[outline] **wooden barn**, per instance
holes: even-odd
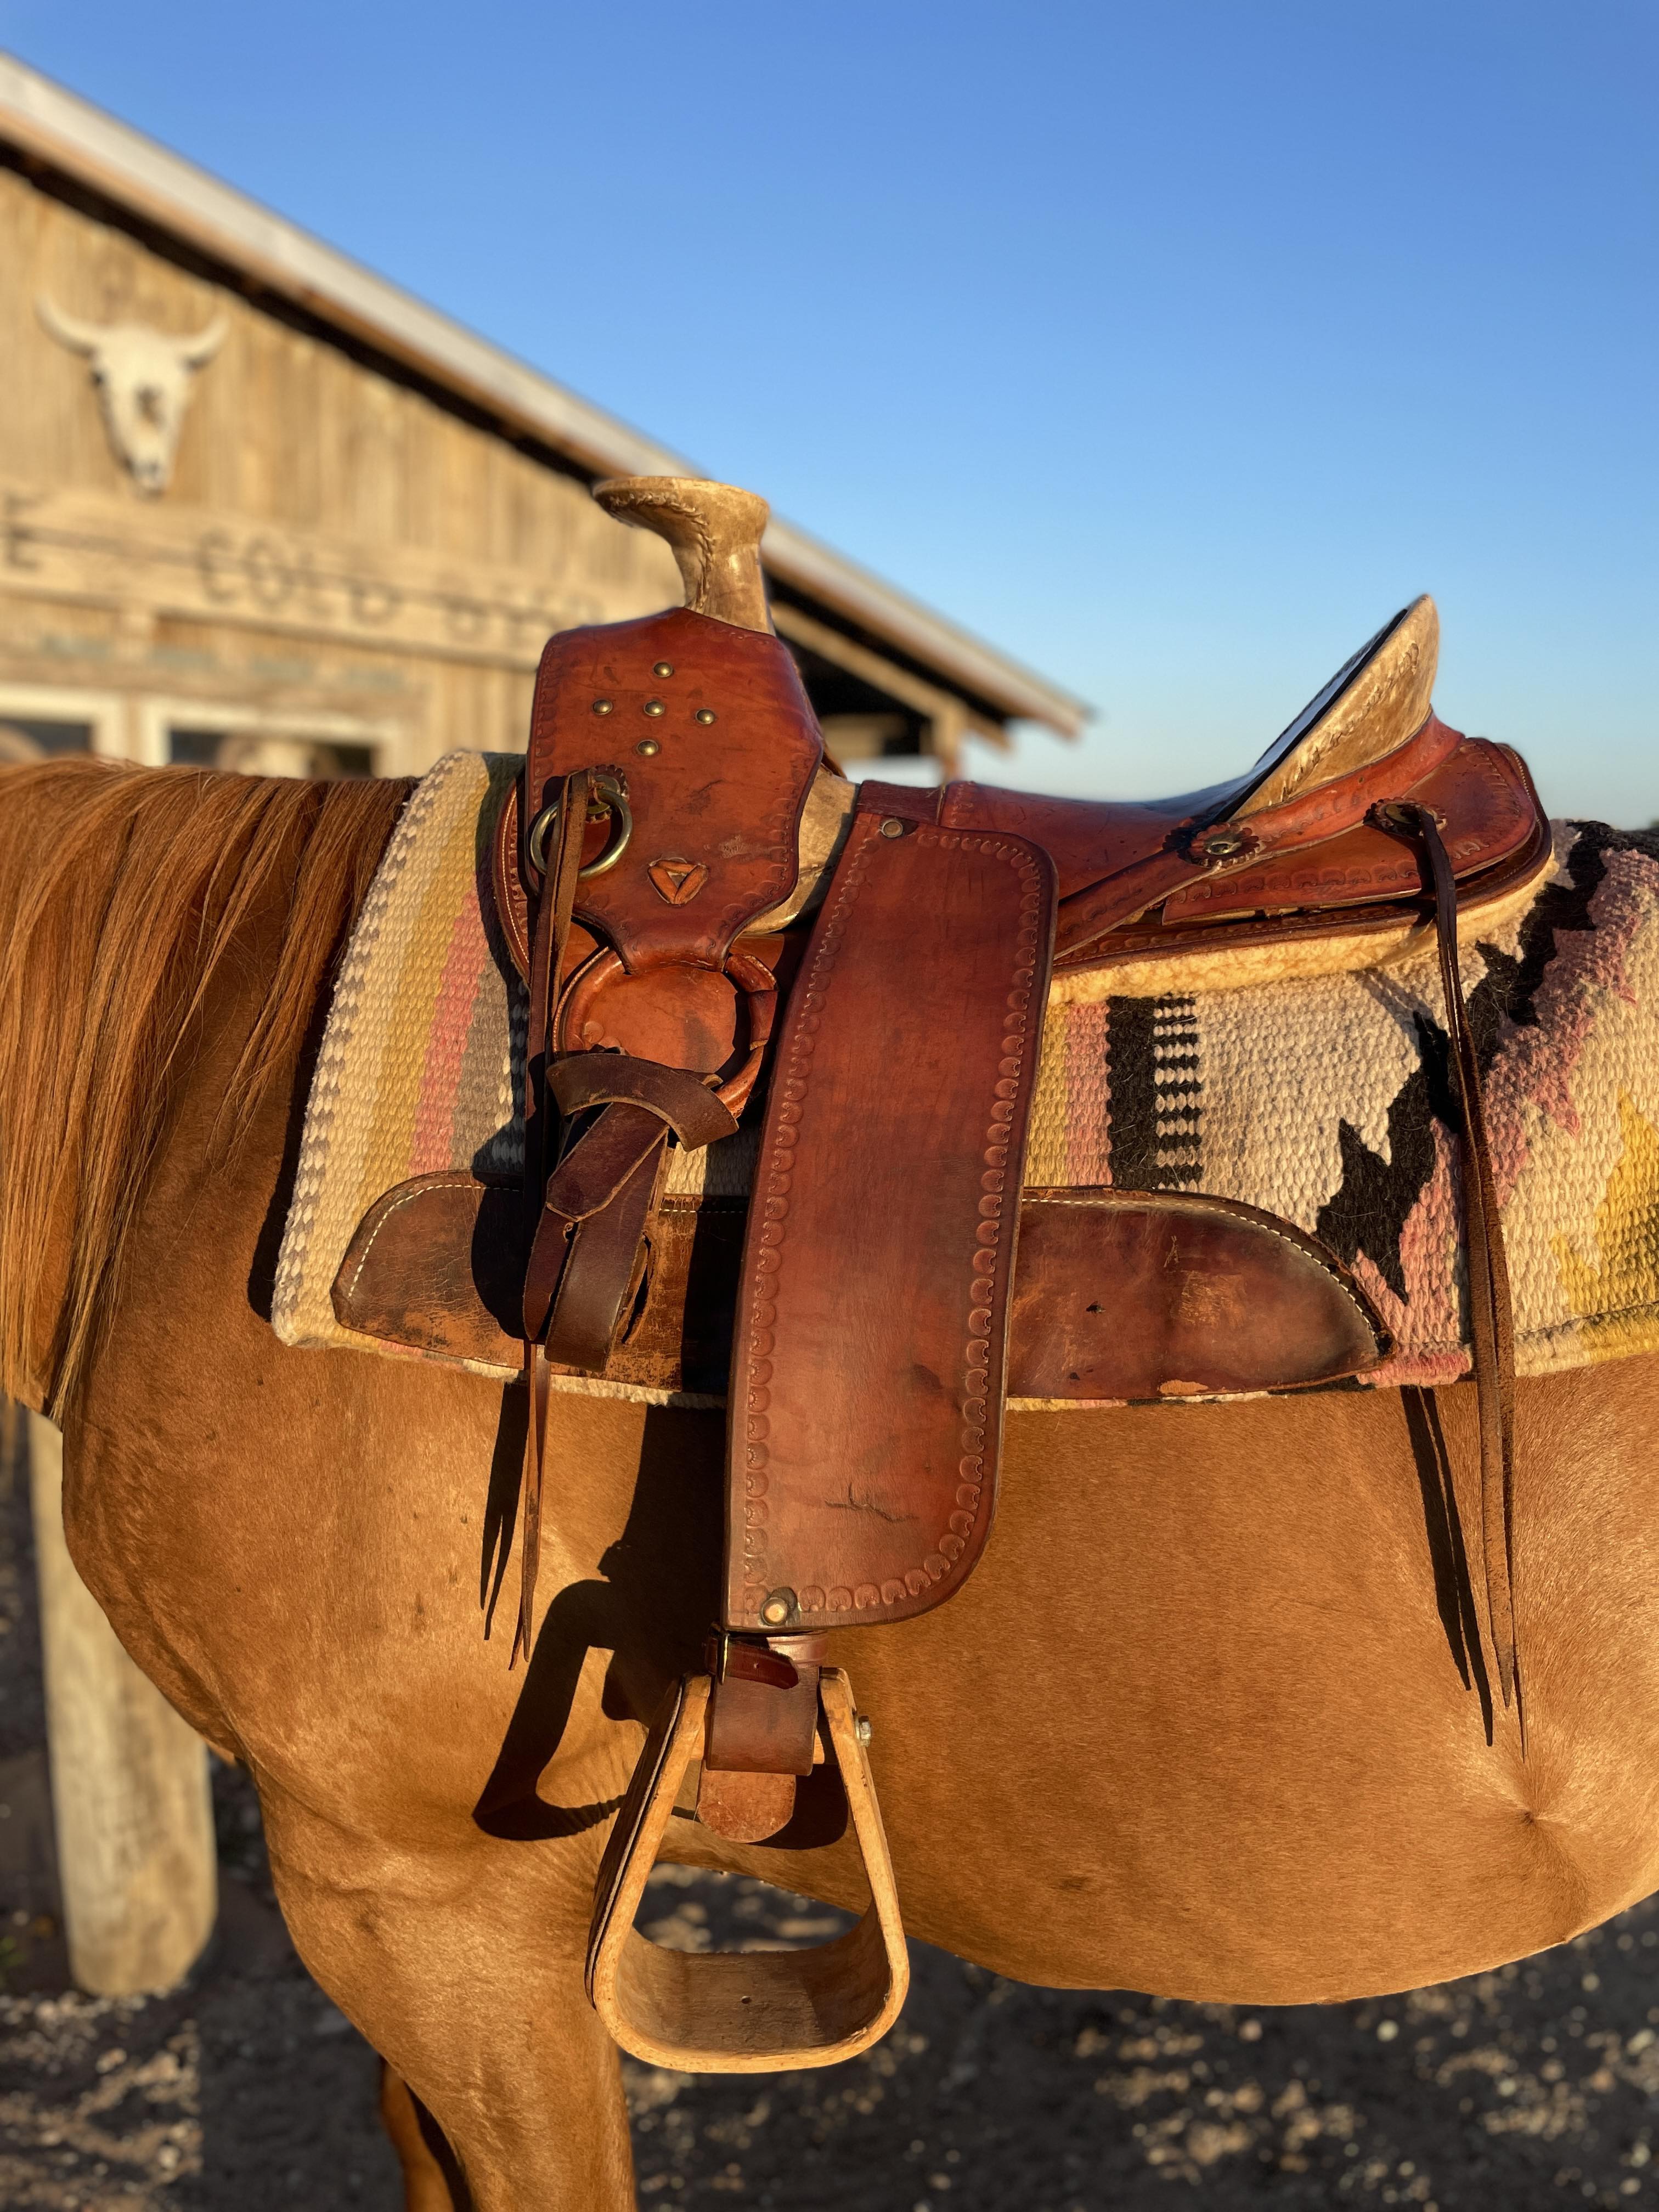
[[[535,660],[552,629],[641,613],[678,599],[678,575],[661,542],[610,521],[585,491],[605,475],[691,471],[680,459],[15,61],[0,57],[0,318],[7,386],[0,415],[0,750],[86,747],[152,763],[180,761],[315,774],[416,772],[456,745],[503,750],[522,744]],[[1079,702],[781,521],[766,541],[776,625],[797,654],[834,751],[847,763],[933,757],[949,773],[965,732],[999,742],[1015,717],[1073,736],[1085,716]]]

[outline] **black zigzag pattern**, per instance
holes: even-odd
[[[1457,1117],[1449,1084],[1449,1042],[1441,1024],[1420,1012],[1414,1017],[1421,1064],[1390,1103],[1387,1120],[1389,1158],[1370,1149],[1346,1121],[1338,1123],[1342,1180],[1317,1217],[1315,1231],[1350,1266],[1363,1251],[1398,1297],[1407,1296],[1399,1250],[1405,1222],[1420,1197],[1433,1167],[1432,1120],[1455,1129]],[[1481,1068],[1490,1069],[1506,1026],[1537,1026],[1537,994],[1563,936],[1590,929],[1589,905],[1606,876],[1607,854],[1632,850],[1659,861],[1659,832],[1620,832],[1597,823],[1572,823],[1576,836],[1565,858],[1566,881],[1548,885],[1524,917],[1515,956],[1478,942],[1487,972],[1468,1000],[1470,1025]]]

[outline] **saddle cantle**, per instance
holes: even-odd
[[[864,2048],[895,2016],[906,1984],[902,1933],[864,1744],[844,1675],[825,1665],[827,1632],[919,1614],[960,1589],[990,1534],[1006,1397],[1091,1402],[1303,1388],[1366,1373],[1389,1348],[1377,1316],[1336,1258],[1288,1223],[1202,1194],[1026,1191],[1023,1168],[1046,1000],[1370,963],[1437,935],[1460,1099],[1490,1613],[1506,1696],[1515,1677],[1507,1573],[1510,1478],[1508,1291],[1455,958],[1457,933],[1528,897],[1550,854],[1542,810],[1516,755],[1452,731],[1431,713],[1437,620],[1421,599],[1371,639],[1245,775],[1203,793],[1133,805],[1054,800],[957,783],[935,791],[846,781],[830,767],[789,653],[771,632],[758,556],[764,503],[726,486],[640,478],[597,488],[607,510],[667,538],[687,584],[683,609],[554,637],[542,657],[523,780],[498,821],[491,871],[499,924],[529,991],[524,1186],[517,1193],[445,1172],[386,1193],[361,1224],[333,1289],[349,1328],[434,1356],[522,1366],[529,1396],[517,1650],[531,1645],[548,1408],[561,1378],[587,1376],[727,1398],[726,1574],[705,1670],[679,1684],[651,1733],[600,1872],[588,1986],[618,2039],[660,2064],[731,2069],[817,2063]],[[872,1887],[871,1912],[840,1944],[781,1959],[671,1959],[631,1931],[634,1905],[693,1761],[700,1820],[742,1842],[777,1833],[825,1749],[833,1753]],[[748,1206],[665,1196],[670,1151],[723,1143],[744,1121],[759,1146]]]

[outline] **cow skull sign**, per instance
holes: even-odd
[[[159,495],[168,483],[193,375],[215,356],[228,332],[228,323],[222,312],[193,337],[175,337],[138,324],[93,325],[65,313],[43,294],[36,305],[45,328],[64,345],[88,357],[112,448],[144,494]]]

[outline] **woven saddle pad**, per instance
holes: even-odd
[[[1318,1237],[1352,1269],[1395,1337],[1395,1352],[1367,1385],[1449,1382],[1468,1372],[1455,1117],[1433,954],[1386,969],[1179,996],[1119,996],[1048,1008],[1027,1179],[1036,1190],[1096,1187],[1206,1193],[1270,1210]],[[1518,1371],[1540,1374],[1659,1347],[1659,836],[1570,822],[1555,825],[1554,866],[1528,908],[1462,949],[1462,978],[1485,1074],[1486,1110],[1515,1301]],[[488,885],[489,830],[520,764],[517,757],[452,753],[418,784],[386,851],[340,969],[309,1098],[272,1316],[284,1342],[414,1356],[342,1328],[330,1290],[355,1228],[376,1200],[408,1177],[450,1168],[500,1180],[520,1170],[525,994],[495,928]],[[747,1192],[755,1139],[745,1131],[704,1152],[673,1155],[668,1194],[737,1198]],[[665,1394],[598,1380],[564,1387],[646,1399]]]

